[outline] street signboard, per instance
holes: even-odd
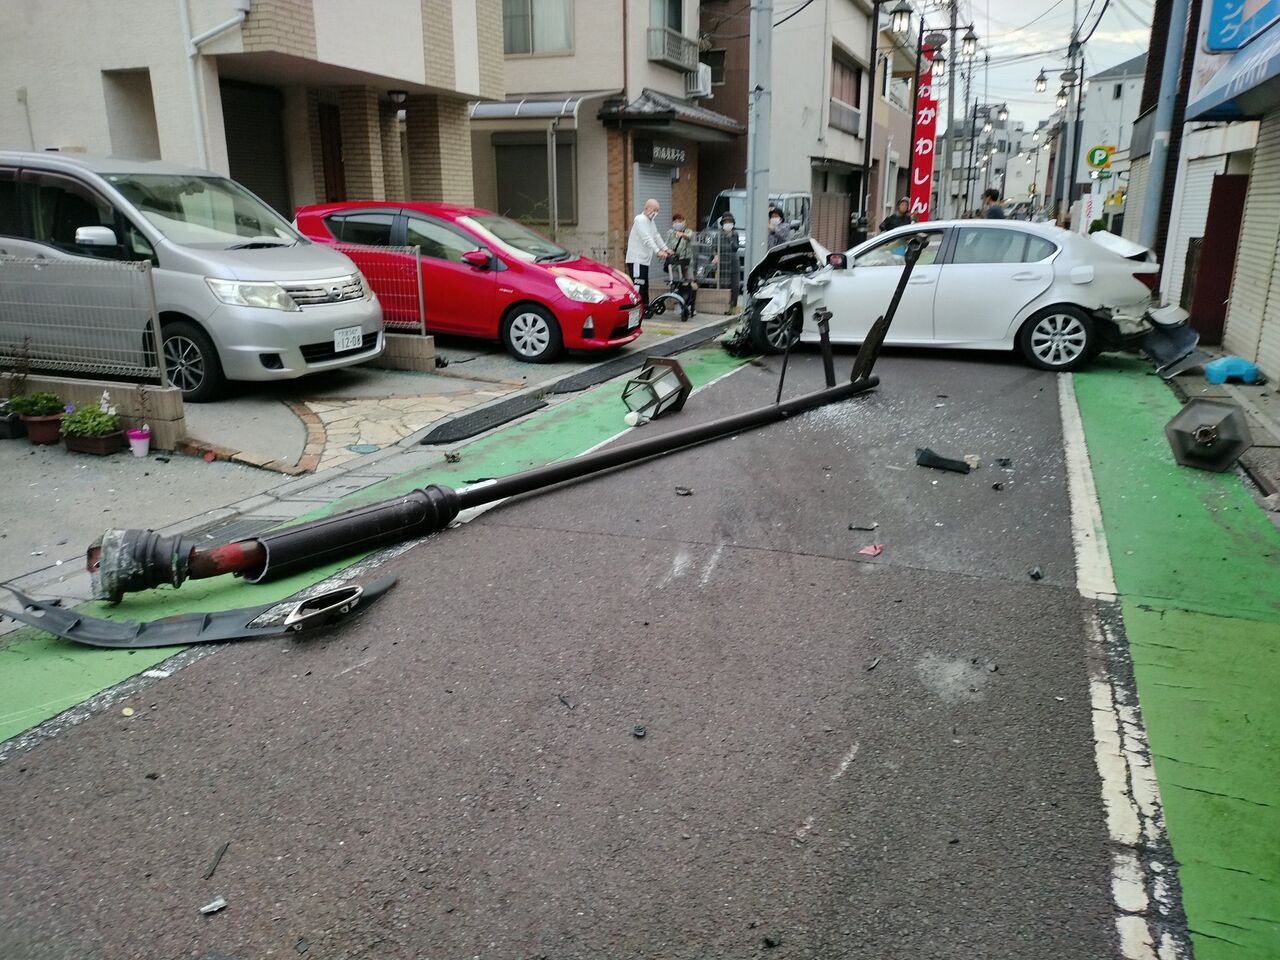
[[[1107,169],[1110,165],[1112,153],[1115,151],[1116,147],[1112,145],[1098,145],[1089,149],[1086,157],[1088,165],[1096,169]]]
[[[930,220],[930,209],[938,108],[937,92],[932,82],[932,50],[923,52],[929,62],[920,77],[915,107],[914,141],[912,145],[910,204],[909,214],[917,223]],[[949,198],[940,198],[944,208]]]
[[[1222,52],[1239,50],[1257,37],[1270,26],[1280,20],[1280,0],[1212,0],[1205,35],[1205,48],[1211,52]]]

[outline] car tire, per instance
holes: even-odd
[[[559,324],[550,311],[536,304],[524,304],[512,309],[502,324],[501,337],[504,347],[518,360],[531,363],[547,363],[558,359],[564,352],[563,339]]]
[[[205,331],[193,322],[182,320],[166,324],[161,332],[166,373],[170,383],[181,389],[184,402],[203,403],[215,400],[225,386],[225,379],[216,349]]]
[[[782,313],[765,320],[760,317],[765,301],[753,300],[744,312],[752,342],[761,353],[770,354],[778,354],[783,352],[787,345],[787,335],[790,335],[792,348],[798,342],[799,336],[796,314],[801,308],[799,304],[794,304]]]
[[[1018,350],[1028,364],[1039,369],[1060,372],[1067,372],[1082,368],[1096,353],[1098,339],[1092,319],[1084,310],[1072,305],[1059,305],[1040,310],[1026,321],[1019,332],[1017,340]]]

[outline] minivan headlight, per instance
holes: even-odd
[[[247,282],[206,278],[207,283],[216,298],[225,304],[298,312],[302,310],[281,286],[272,282]]]
[[[562,293],[571,300],[587,303],[600,303],[607,299],[604,293],[590,285],[571,278],[557,276],[555,281]]]

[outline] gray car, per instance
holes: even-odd
[[[0,217],[0,257],[150,261],[169,379],[194,403],[214,399],[226,379],[254,381],[287,379],[366,361],[382,353],[384,339],[381,307],[358,268],[342,253],[303,238],[285,219],[240,185],[214,173],[152,161],[134,161],[66,154],[0,152],[0,206],[9,205],[9,215]]]

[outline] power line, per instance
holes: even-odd
[[[1106,13],[1109,6],[1110,0],[1103,0],[1103,4],[1098,16],[1089,32],[1079,43],[1087,43],[1097,29]]]
[[[773,24],[774,28],[780,26],[792,18],[796,16],[814,2],[814,0],[805,0],[800,6]]]

